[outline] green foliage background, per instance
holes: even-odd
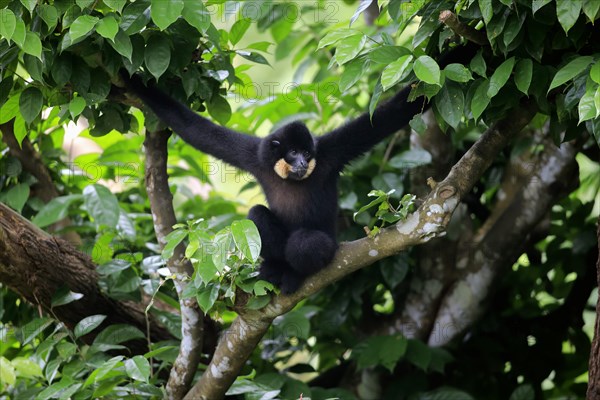
[[[549,235],[537,241],[535,259],[525,252],[501,280],[490,297],[489,312],[468,329],[465,339],[443,348],[430,348],[420,340],[374,334],[370,325],[382,322],[400,308],[419,256],[413,251],[383,261],[301,303],[295,310],[278,319],[229,393],[247,398],[322,399],[355,397],[338,382],[330,389],[308,384],[310,380],[352,366],[357,372],[374,370],[386,377],[384,399],[489,399],[580,398],[584,395],[593,314],[590,283],[577,294],[572,289],[579,281],[594,282],[589,270],[595,245],[594,224],[598,211],[600,120],[600,41],[594,25],[599,14],[599,0],[381,0],[382,11],[374,26],[367,26],[358,15],[367,2],[302,1],[298,2],[119,0],[0,0],[0,124],[12,124],[17,141],[32,141],[62,194],[45,205],[35,192],[35,178],[0,144],[0,200],[44,228],[68,216],[82,239],[82,249],[98,262],[102,288],[115,299],[139,301],[144,294],[178,308],[175,292],[155,238],[143,178],[142,131],[157,128],[157,121],[132,107],[119,84],[119,71],[137,72],[198,111],[236,130],[264,134],[294,119],[303,119],[315,134],[323,133],[376,104],[400,87],[415,81],[414,94],[432,98],[436,121],[451,137],[456,160],[487,127],[525,99],[534,101],[540,112],[531,125],[538,129],[547,126],[556,144],[573,139],[586,143],[579,157],[580,187],[552,209]],[[123,325],[105,329],[90,346],[79,340],[102,322],[100,315],[82,321],[72,332],[47,316],[41,317],[4,287],[0,291],[0,398],[19,398],[162,398],[165,374],[177,354],[178,342],[156,343],[147,355],[131,357],[110,355],[129,338],[145,338],[144,333]],[[256,256],[246,245],[257,237],[241,220],[258,195],[253,182],[175,139],[170,140],[169,169],[179,220],[186,221],[170,243],[185,240],[197,270],[189,294],[227,326],[236,314],[229,309],[234,283],[254,295],[252,307],[264,306],[270,288],[253,280]],[[409,149],[408,138],[398,136],[347,168],[340,185],[341,240],[364,236],[362,225],[381,226],[389,209],[370,209],[367,193],[377,188],[377,206],[392,207],[410,193],[410,169],[431,162],[430,154]],[[453,10],[466,25],[485,31],[490,45],[466,65],[454,64],[441,71],[434,59],[455,35],[437,19],[441,10]],[[481,206],[491,209],[509,155],[536,146],[525,138],[520,140],[492,165],[475,191]],[[79,137],[93,141],[99,150],[71,157],[66,123],[78,121],[86,125]],[[179,316],[152,308],[151,312],[179,339]],[[228,256],[193,257],[205,244],[227,242]],[[75,292],[56,295],[54,306],[77,300]],[[424,123],[419,117],[410,123],[420,133]],[[200,195],[199,183],[218,189]],[[578,301],[579,308],[564,307]],[[473,214],[474,225],[483,221]]]

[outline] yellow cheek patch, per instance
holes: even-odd
[[[311,175],[314,170],[316,166],[316,161],[315,159],[311,159],[308,164],[308,167],[306,172],[302,179],[306,179],[307,178]]]
[[[277,174],[279,176],[283,179],[287,179],[292,168],[292,166],[286,162],[283,158],[280,158],[276,163],[274,167],[274,170]]]
[[[275,163],[274,170],[278,176],[283,179],[287,179],[289,177],[289,173],[292,171],[293,167],[282,158]],[[312,173],[316,167],[316,163],[315,159],[311,159],[308,164],[307,170],[305,174],[301,179],[305,179],[309,177]]]

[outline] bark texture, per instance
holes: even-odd
[[[600,400],[600,299],[599,297],[596,307],[596,318],[594,332],[594,336],[590,353],[589,366],[589,373],[588,386],[586,398],[589,400]],[[599,255],[596,266],[597,272],[597,285],[600,290],[600,217],[598,221],[597,235]]]
[[[139,304],[131,302],[122,302],[111,299],[102,293],[97,283],[98,277],[94,263],[87,255],[79,251],[63,240],[49,235],[0,202],[0,282],[20,295],[24,299],[54,316],[71,329],[85,317],[100,314],[108,316],[102,325],[84,338],[89,344],[104,327],[114,324],[131,324],[143,332],[147,332],[144,311]],[[57,290],[65,287],[74,292],[84,294],[83,298],[63,306],[51,307],[52,297]],[[150,319],[150,335],[152,341],[171,339],[171,335],[163,328]],[[144,339],[125,343],[133,354],[142,354],[148,350],[147,343]]]

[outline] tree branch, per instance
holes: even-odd
[[[51,236],[35,226],[5,205],[0,202],[0,281],[27,301],[41,308],[58,319],[71,329],[84,318],[92,315],[101,314],[108,316],[100,327],[82,339],[90,344],[101,329],[112,324],[131,324],[146,333],[146,317],[143,309],[138,303],[117,301],[108,297],[102,292],[97,283],[98,277],[94,263],[86,254],[82,253],[63,240]],[[52,296],[62,287],[84,295],[81,299],[59,307],[51,307]],[[151,318],[150,337],[153,342],[172,339],[171,335]],[[142,339],[127,344],[132,353],[142,354],[148,351],[147,342]]]
[[[481,45],[489,45],[485,32],[477,30],[470,26],[463,23],[459,20],[457,15],[452,12],[448,10],[445,10],[440,13],[439,17],[439,21],[447,26],[458,35],[474,43]]]
[[[190,388],[201,358],[204,332],[203,314],[194,298],[184,298],[183,292],[187,284],[187,280],[193,275],[193,267],[190,261],[185,258],[185,247],[182,243],[176,247],[173,256],[166,262],[170,270],[175,276],[174,281],[179,298],[182,323],[182,339],[178,355],[172,367],[166,388],[167,392],[167,399],[180,400]],[[173,226],[177,223],[172,201],[172,195],[169,188],[167,170],[167,142],[170,135],[167,130],[154,132],[147,131],[144,143],[146,154],[146,171],[145,175],[147,191],[150,202],[156,236],[162,249],[166,243],[166,236],[173,231]]]
[[[455,165],[445,180],[435,186],[418,210],[408,216],[406,220],[384,230],[374,238],[364,238],[348,243],[342,243],[334,259],[328,267],[307,279],[304,285],[296,292],[289,296],[278,295],[262,310],[241,312],[220,341],[211,362],[201,378],[184,398],[190,400],[215,400],[223,397],[228,387],[233,383],[239,372],[259,341],[266,332],[274,318],[289,311],[301,300],[349,274],[374,262],[445,234],[445,228],[452,214],[462,198],[475,184],[496,156],[512,137],[522,130],[533,117],[536,111],[532,103],[527,103],[512,111],[509,118],[501,121],[486,131]]]
[[[535,168],[508,204],[499,204],[476,235],[468,259],[468,264],[459,270],[460,277],[448,290],[439,310],[429,341],[430,345],[444,345],[461,333],[481,315],[485,306],[484,301],[490,291],[493,282],[503,268],[511,265],[520,254],[529,234],[550,209],[554,203],[572,189],[564,190],[556,190],[558,186],[577,184],[575,156],[579,147],[571,143],[566,143],[557,148],[547,139],[540,158],[536,160]]]

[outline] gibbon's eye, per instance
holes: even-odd
[[[303,157],[304,155],[305,159],[309,159],[311,156],[310,152],[309,151],[305,151],[304,153],[303,151]]]
[[[271,145],[274,147],[278,147],[280,144],[280,142],[276,140],[272,140],[274,141],[271,141]]]
[[[297,151],[295,150],[291,150],[290,153],[291,156],[295,157],[297,155]]]

